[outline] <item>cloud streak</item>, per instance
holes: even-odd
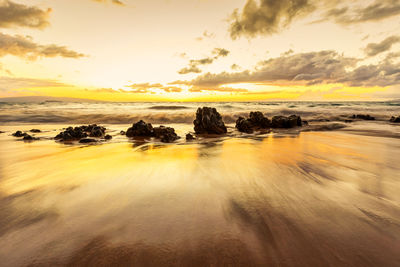
[[[45,45],[41,45],[34,42],[30,37],[26,37],[19,35],[14,36],[0,33],[0,57],[7,55],[12,55],[33,60],[37,59],[39,57],[47,57],[51,58],[53,57],[76,58],[80,58],[85,56],[84,54],[71,50],[64,46],[60,46],[55,44]]]
[[[261,83],[271,85],[308,85],[336,83],[341,83],[350,86],[380,86],[382,87],[400,84],[400,63],[393,63],[389,58],[375,65],[364,65],[360,64],[360,59],[350,57],[346,57],[332,50],[324,51],[283,55],[279,57],[260,62],[254,70],[246,70],[239,72],[222,72],[217,74],[207,73],[199,76],[193,80],[187,82],[177,81],[176,84],[184,84],[202,88],[210,87],[215,88],[225,84],[240,83]]]
[[[315,23],[331,20],[338,24],[345,25],[367,22],[375,22],[396,16],[400,14],[400,1],[394,0],[376,0],[371,3],[359,0],[353,1],[319,0],[282,0],[278,1],[274,0],[248,0],[242,10],[237,9],[231,14],[229,31],[232,39],[236,39],[242,37],[252,38],[261,35],[270,35],[279,32],[290,25],[294,20],[318,11],[322,13],[322,18],[314,22]]]
[[[365,51],[366,55],[372,57],[384,52],[389,51],[393,45],[400,42],[400,36],[391,36],[378,43],[370,43],[366,46]]]
[[[29,6],[21,4],[18,4],[8,0],[0,0],[0,28],[26,27],[31,28],[36,28],[41,29],[47,27],[49,24],[49,14],[51,13],[51,9],[43,10],[33,6]]]
[[[216,60],[221,57],[225,57],[229,55],[230,51],[227,50],[223,48],[214,48],[212,52],[212,56],[201,59],[194,59],[190,60],[188,66],[183,68],[178,71],[179,74],[200,73],[203,71],[198,67],[202,65],[207,65],[211,64]]]

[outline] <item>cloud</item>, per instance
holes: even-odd
[[[237,64],[232,64],[231,67],[232,70],[236,71],[241,69],[241,67]]]
[[[392,46],[393,45],[400,42],[400,36],[391,36],[378,43],[370,43],[366,46],[365,51],[366,55],[371,56],[369,57],[375,56],[386,51],[390,50]]]
[[[214,38],[215,38],[216,35],[214,34],[216,33],[210,32],[206,30],[206,31],[203,32],[202,36],[196,38],[197,41],[201,41],[207,38],[209,39]]]
[[[180,74],[196,73],[200,73],[203,71],[198,67],[201,65],[206,65],[211,64],[216,60],[221,57],[226,57],[231,52],[223,48],[215,48],[211,51],[212,56],[206,58],[193,60],[194,59],[190,60],[188,66],[181,69],[177,72]]]
[[[26,27],[33,28],[43,29],[49,25],[49,15],[52,9],[43,10],[33,6],[29,6],[21,4],[18,4],[8,0],[0,0],[0,28]]]
[[[310,1],[311,0],[262,0],[259,4],[254,0],[247,0],[247,1],[241,13],[237,8],[231,16],[230,34],[232,39],[235,39],[241,36],[254,37],[257,35],[267,35],[275,33],[279,31],[284,27],[290,24],[294,18],[300,16],[310,13],[314,8]]]
[[[125,5],[122,1],[118,0],[111,0],[111,3],[118,5],[124,6]],[[104,2],[104,3],[108,1],[106,0],[93,0],[91,1],[100,2]]]
[[[400,1],[396,0],[374,0],[373,3],[361,0],[349,1],[325,0],[248,0],[242,10],[235,9],[230,18],[230,26],[229,31],[232,39],[236,39],[242,36],[252,38],[261,35],[270,35],[279,32],[290,25],[295,19],[300,18],[315,12],[322,14],[321,18],[313,22],[316,23],[331,20],[338,24],[345,25],[367,22],[375,22],[396,16],[400,14]]]
[[[67,47],[53,44],[47,45],[41,45],[33,42],[31,38],[18,35],[14,36],[0,33],[0,57],[7,55],[12,55],[33,60],[39,57],[53,57],[78,58],[83,57],[86,55],[68,49]]]
[[[50,87],[63,87],[70,86],[63,83],[61,83],[55,80],[47,79],[34,79],[30,78],[12,77],[0,77],[0,91],[7,91],[26,88]]]
[[[253,70],[246,70],[239,72],[222,72],[217,74],[207,73],[199,76],[193,80],[185,83],[188,85],[204,88],[210,87],[215,88],[225,84],[240,83],[261,83],[271,85],[313,85],[323,83],[341,83],[350,86],[386,86],[400,84],[400,63],[397,64],[388,59],[374,65],[364,65],[360,64],[361,60],[356,58],[347,57],[334,51],[324,51],[293,54],[270,59],[259,63]],[[176,81],[175,84],[184,84],[186,81]]]

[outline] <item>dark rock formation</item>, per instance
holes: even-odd
[[[39,129],[31,129],[30,132],[35,133],[39,133],[42,131]]]
[[[139,136],[146,137],[153,136],[154,132],[154,130],[151,124],[149,123],[147,123],[142,120],[138,121],[140,122],[135,123],[127,130],[126,135],[128,137],[134,137]]]
[[[376,119],[368,114],[354,114],[351,118],[355,119],[368,120],[374,120]]]
[[[274,116],[272,119],[271,127],[274,128],[290,128],[297,127],[297,126],[301,127],[303,123],[302,122],[301,117],[296,115],[291,115],[287,117],[285,116]]]
[[[106,129],[107,128],[100,126],[98,126],[95,124],[92,125],[75,127],[69,127],[64,131],[59,133],[55,138],[56,140],[65,141],[75,141],[88,137],[88,136],[93,137],[97,137],[99,138],[104,136]]]
[[[12,134],[12,136],[17,137],[23,137],[27,134],[26,133],[22,133],[24,132],[18,130],[17,132],[16,130],[16,132]]]
[[[174,129],[170,127],[160,126],[159,127],[155,127],[153,130],[154,134],[155,137],[160,139],[162,143],[163,142],[166,143],[170,143],[178,139],[179,139],[178,135],[176,134]]]
[[[390,122],[396,123],[400,123],[400,117],[399,115],[396,119],[396,117],[392,116],[390,120]]]
[[[249,118],[246,119],[242,117],[239,117],[236,122],[236,127],[240,132],[251,133],[255,130],[258,129],[266,129],[270,128],[271,124],[270,120],[266,117],[261,113],[261,112],[258,111],[254,112],[250,112]]]
[[[30,141],[39,140],[39,138],[34,137],[28,134],[25,134],[23,138],[24,141]]]
[[[84,138],[80,140],[79,143],[83,143],[84,144],[89,143],[93,143],[97,142],[97,140],[92,138]]]
[[[110,135],[105,135],[104,139],[105,137],[105,140],[111,140],[112,138],[112,136]]]
[[[192,140],[196,139],[195,138],[192,134],[188,133],[187,135],[186,133],[186,139],[187,141]]]
[[[120,131],[120,135],[126,135],[126,132],[122,130]]]
[[[236,121],[236,125],[235,127],[241,132],[249,133],[253,133],[253,126],[250,120],[251,119],[246,119],[242,117],[239,117]]]
[[[196,118],[193,123],[194,123],[194,129],[197,134],[223,134],[227,133],[227,129],[223,121],[221,116],[217,111],[215,108],[208,107],[204,107],[202,108],[198,108],[197,112],[196,113]]]
[[[262,112],[257,111],[255,112],[250,112],[249,119],[252,124],[256,127],[263,128],[261,129],[266,129],[270,127],[271,125],[271,123],[269,119],[262,114]]]
[[[4,131],[0,131],[0,134],[4,133]]]

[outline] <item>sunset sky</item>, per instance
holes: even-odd
[[[379,100],[400,98],[400,0],[347,1],[323,0],[108,0],[0,0],[0,97],[29,96],[51,96],[85,98],[112,101],[180,101],[314,100]]]

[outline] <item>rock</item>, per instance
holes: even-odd
[[[31,129],[30,132],[35,133],[39,133],[42,131],[39,129]]]
[[[359,114],[355,115],[355,114],[351,117],[354,119],[369,120],[374,120],[376,119],[368,114]]]
[[[302,120],[302,125],[308,126],[309,125],[308,121],[304,120]]]
[[[120,135],[126,135],[126,132],[122,130],[121,132],[120,130]]]
[[[346,120],[343,122],[348,123],[352,123],[354,121],[352,120]]]
[[[396,119],[396,117],[392,116],[390,120],[390,122],[396,123],[400,123],[400,117],[399,115]]]
[[[5,133],[4,131],[0,131],[0,134]]]
[[[170,143],[178,139],[179,139],[178,135],[176,134],[174,129],[170,127],[160,126],[158,127],[156,127],[153,129],[155,137],[161,139],[161,142],[168,143]]]
[[[294,115],[290,115],[289,117],[283,116],[274,116],[272,119],[272,121],[271,126],[274,128],[291,128],[299,126],[300,128],[302,125],[302,121],[300,116]]]
[[[11,135],[15,136],[13,137],[24,137],[25,133],[22,133],[24,132],[17,130],[19,131],[17,131]]]
[[[215,108],[208,107],[204,107],[202,108],[198,108],[197,112],[196,113],[196,119],[193,121],[194,125],[194,129],[196,134],[223,134],[227,133],[227,129],[223,121],[221,116],[217,111]]]
[[[28,134],[25,134],[23,138],[23,140],[28,141],[39,140],[39,138],[36,138]]]
[[[253,126],[265,129],[269,128],[271,125],[271,123],[269,119],[262,114],[262,112],[257,111],[255,112],[250,112],[249,117],[250,122],[254,125]]]
[[[152,125],[149,123],[147,123],[142,120],[138,121],[140,122],[135,123],[127,130],[126,135],[127,137],[144,136],[144,137],[149,136],[147,137],[152,136],[154,135],[154,131]]]
[[[110,135],[105,135],[104,139],[105,137],[105,140],[111,140],[112,138],[112,136]]]
[[[100,126],[95,125],[97,124],[93,124],[91,125],[75,127],[69,127],[65,129],[65,131],[59,133],[55,138],[56,140],[65,141],[76,141],[85,138],[89,136],[92,137],[96,137],[100,138],[104,136],[106,129],[107,128]]]
[[[253,133],[253,125],[250,120],[251,119],[246,119],[242,117],[239,117],[236,121],[236,125],[235,127],[241,132],[249,133]]]
[[[97,140],[92,138],[84,138],[80,140],[79,143],[84,143],[82,144],[91,143],[97,142]]]
[[[186,133],[186,139],[187,141],[192,140],[196,139],[195,138],[192,134],[188,133],[187,135]]]

